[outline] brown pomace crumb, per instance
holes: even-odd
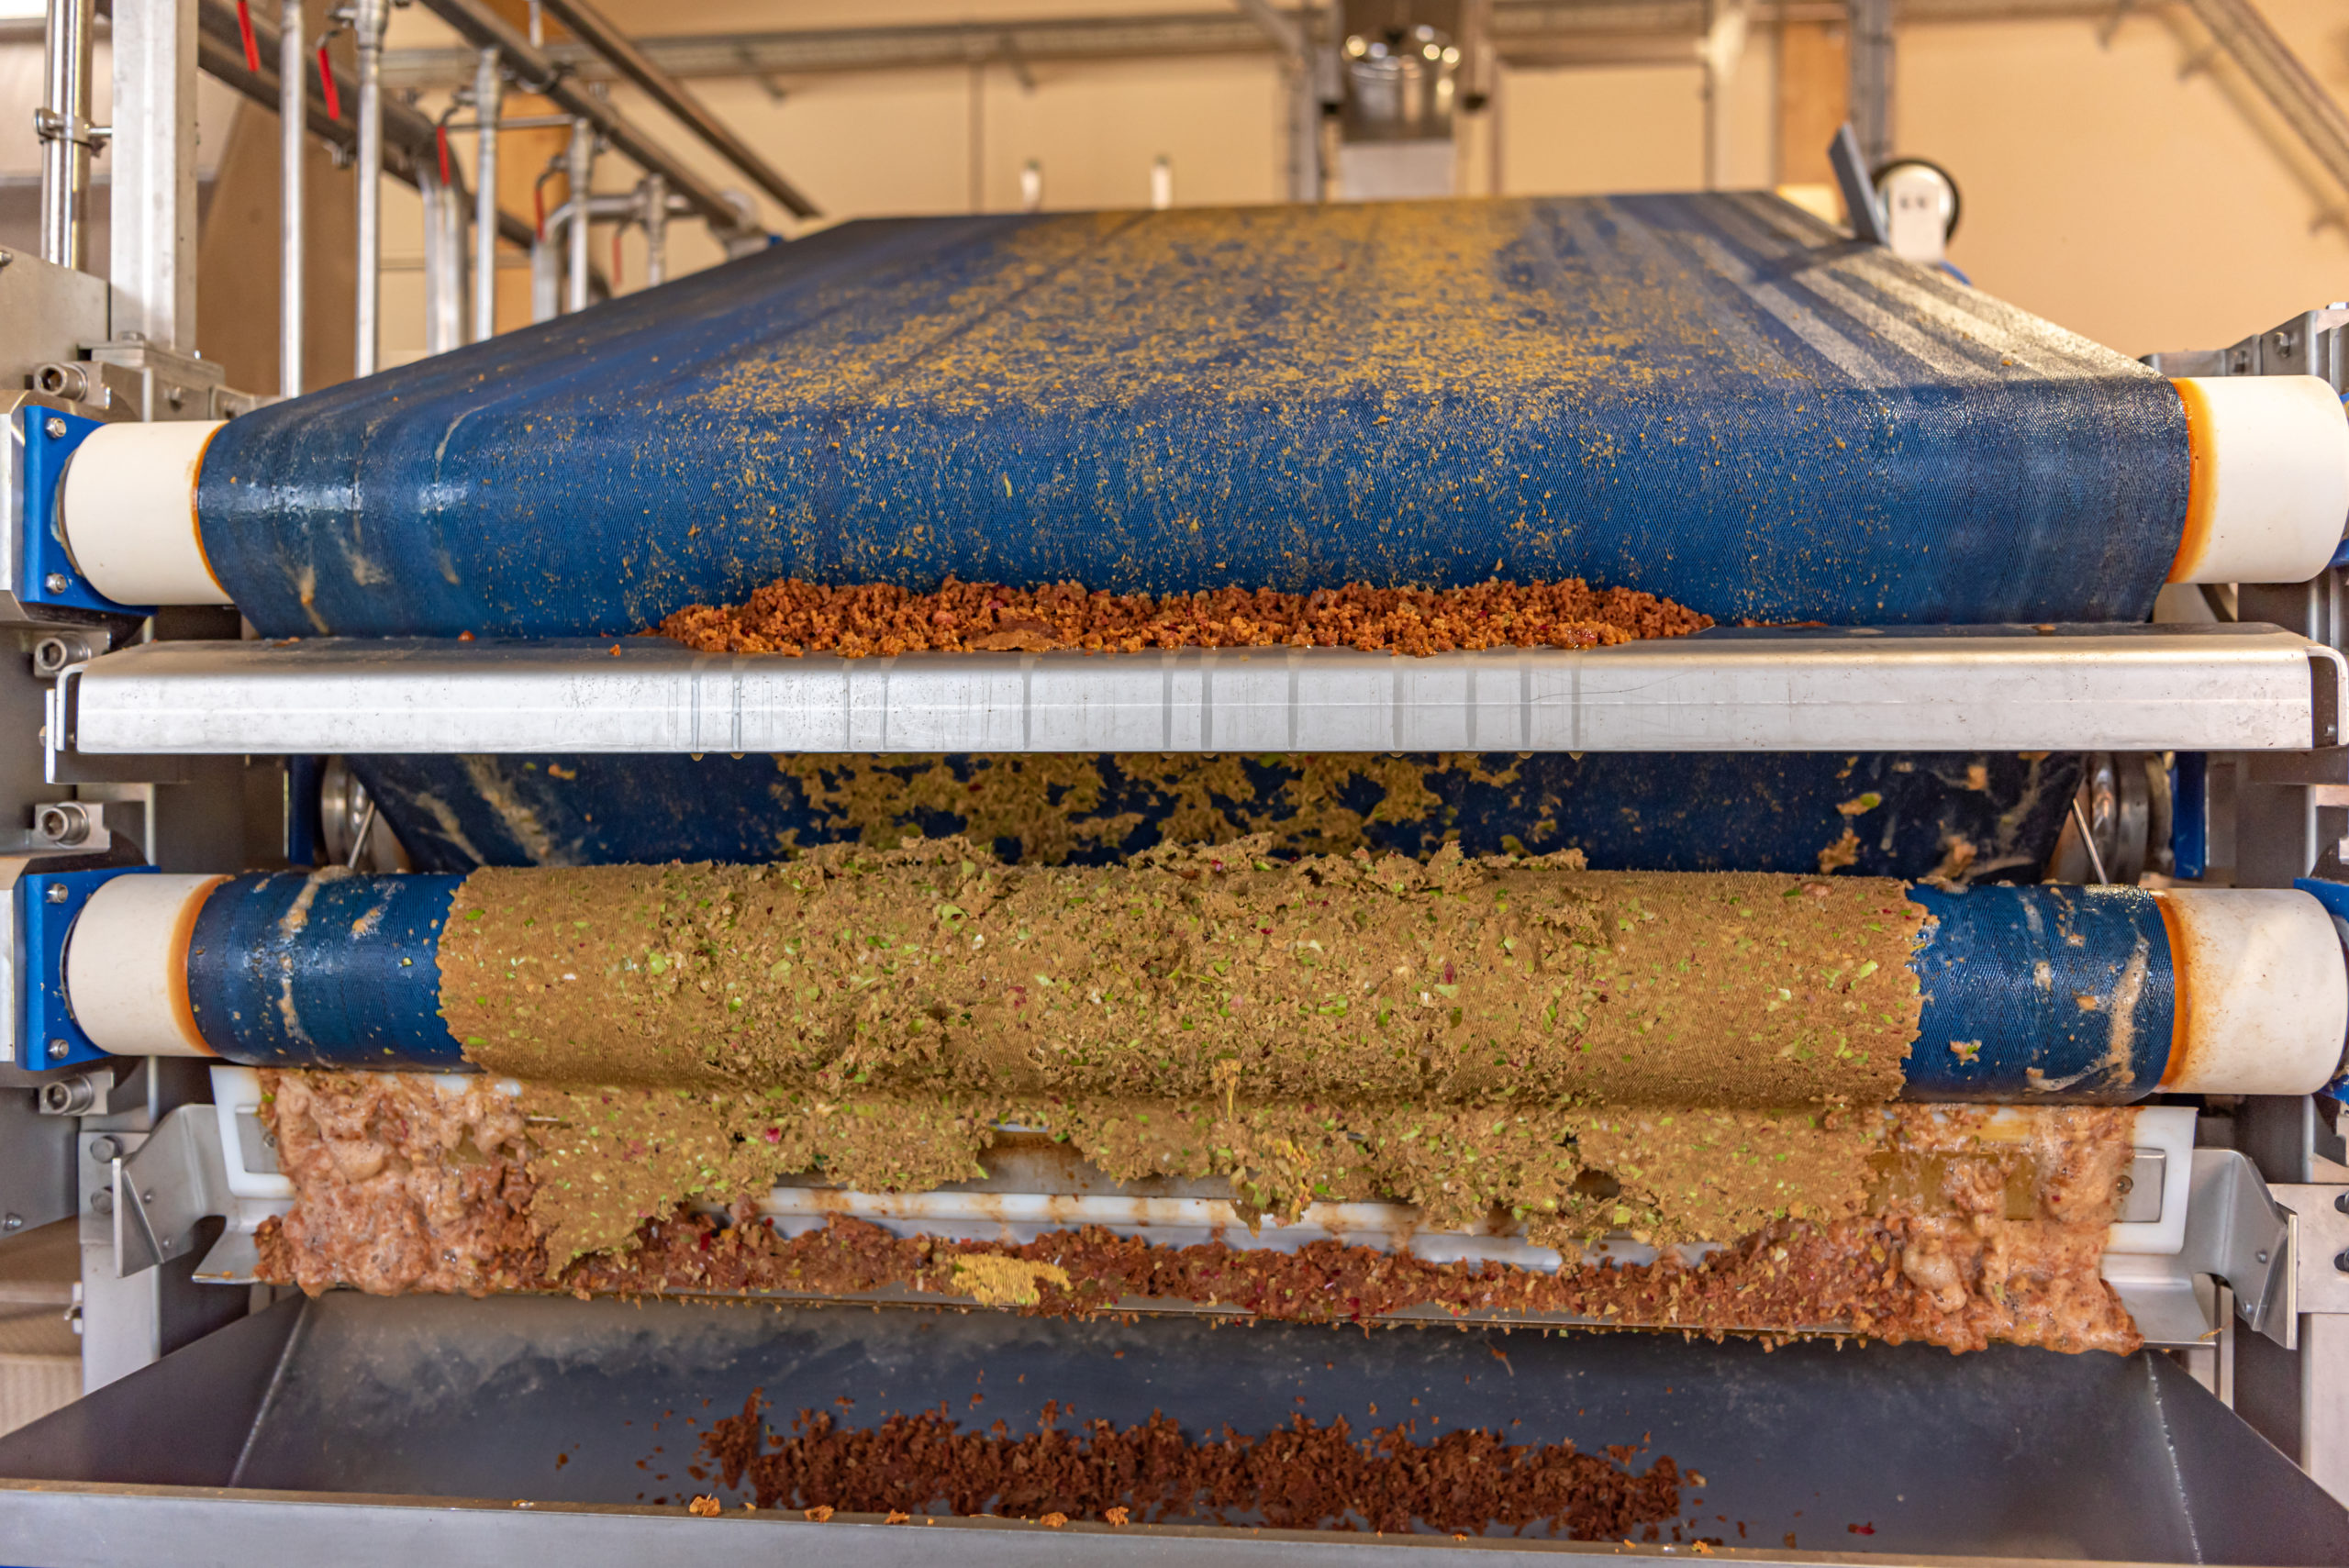
[[[1454,589],[1378,588],[1357,583],[1305,595],[1232,587],[1162,596],[1091,592],[1073,581],[1030,589],[951,580],[930,594],[885,584],[821,585],[793,579],[767,584],[736,607],[689,606],[663,619],[657,633],[710,653],[825,653],[859,657],[920,651],[1035,651],[1287,646],[1343,648],[1417,656],[1509,647],[1596,648],[1646,639],[1688,635],[1714,625],[1712,617],[1649,594],[1622,588],[1593,589],[1579,578],[1520,584],[1497,581]]]
[[[1407,1426],[1381,1429],[1358,1440],[1343,1418],[1324,1427],[1299,1414],[1289,1427],[1252,1437],[1226,1429],[1197,1440],[1162,1415],[1124,1429],[1097,1419],[1063,1430],[1058,1402],[1046,1404],[1041,1431],[1014,1438],[998,1423],[987,1432],[966,1432],[939,1410],[891,1415],[871,1429],[841,1429],[827,1412],[801,1410],[787,1434],[769,1434],[756,1394],[739,1415],[716,1421],[701,1445],[729,1487],[750,1483],[761,1506],[803,1504],[811,1518],[837,1509],[901,1516],[912,1509],[1034,1519],[1055,1528],[1076,1517],[1125,1524],[1138,1512],[1143,1518],[1258,1518],[1270,1528],[1468,1531],[1497,1525],[1585,1540],[1609,1538],[1678,1517],[1681,1473],[1670,1456],[1658,1456],[1643,1473],[1630,1469],[1640,1449],[1610,1444],[1604,1456],[1578,1452],[1572,1444],[1513,1445],[1488,1429],[1456,1429],[1420,1444]]]

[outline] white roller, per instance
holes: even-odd
[[[99,1048],[119,1055],[211,1057],[217,1054],[204,1042],[191,1009],[186,983],[186,960],[197,914],[211,890],[228,878],[215,875],[135,874],[115,877],[92,893],[70,930],[63,962],[67,998],[75,1019]]]
[[[2313,578],[2327,565],[2349,523],[2349,424],[2340,397],[2325,381],[2312,376],[2243,376],[2176,380],[2188,418],[2192,467],[2189,504],[2179,549],[2167,577],[2171,583],[2299,583]]]
[[[2304,1095],[2320,1090],[2340,1069],[2349,1031],[2349,972],[2332,919],[2313,896],[2295,890],[2179,888],[2158,892],[2170,934],[2179,1006],[2163,1090],[2180,1093]]]
[[[76,567],[98,592],[125,605],[226,605],[233,602],[213,575],[200,541],[195,504],[196,475],[206,446],[222,420],[109,424],[91,433],[69,461],[62,484],[61,521],[67,549]]]

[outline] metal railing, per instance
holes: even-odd
[[[574,133],[566,168],[584,194],[596,152],[607,145],[645,170],[634,194],[579,203],[561,227],[567,254],[562,306],[576,310],[610,287],[590,259],[588,221],[614,220],[643,227],[650,282],[664,278],[667,218],[680,211],[701,217],[731,249],[766,239],[749,197],[718,189],[531,42],[473,0],[425,0],[471,42],[473,69],[459,101],[470,99],[475,117],[469,128],[432,118],[387,92],[383,38],[392,0],[355,0],[340,15],[356,44],[356,72],[337,69],[305,28],[300,0],[282,0],[274,28],[225,0],[195,0],[196,67],[281,117],[280,387],[289,396],[305,386],[306,138],[315,138],[345,155],[359,178],[354,366],[361,375],[377,369],[380,354],[383,176],[417,187],[427,206],[428,350],[436,352],[494,331],[499,243],[532,253],[548,239],[539,225],[501,210],[496,195],[502,108],[508,84],[551,98]],[[43,144],[42,224],[44,256],[66,265],[85,265],[90,155],[109,133],[88,123],[91,43],[96,17],[112,17],[117,0],[51,0],[46,24],[46,93],[36,121]],[[559,17],[599,50],[598,61],[633,80],[754,184],[797,217],[817,216],[816,206],[593,8],[572,0]],[[479,136],[473,189],[446,153],[450,129],[473,128]],[[332,89],[323,94],[309,85],[313,49]],[[328,99],[354,104],[351,117],[328,113]]]
[[[814,204],[702,104],[681,82],[659,66],[586,0],[541,0],[545,10],[563,23],[573,33],[795,217],[804,219],[820,216]]]
[[[591,92],[521,33],[474,0],[422,0],[426,7],[450,24],[475,49],[495,48],[518,87],[551,99],[562,112],[586,122],[608,144],[649,172],[658,174],[718,232],[754,236],[763,232],[755,217],[659,143],[607,100]]]

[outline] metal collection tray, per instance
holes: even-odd
[[[854,1426],[945,1402],[965,1427],[1030,1429],[1047,1398],[1124,1426],[1163,1410],[1191,1432],[1269,1431],[1300,1413],[1367,1429],[1416,1418],[1420,1440],[1461,1424],[1496,1429],[1518,1443],[1635,1444],[1703,1474],[1680,1526],[1748,1562],[1914,1561],[1920,1556],[2289,1564],[2349,1562],[2349,1514],[2162,1354],[2068,1356],[2007,1346],[1959,1357],[1924,1345],[1713,1342],[1657,1334],[1219,1325],[1179,1318],[1055,1323],[1004,1314],[514,1297],[379,1299],[337,1292],[248,1318],[1,1440],[0,1537],[15,1562],[254,1563],[306,1555],[340,1565],[501,1563],[557,1554],[571,1568],[714,1551],[820,1552],[823,1562],[1320,1562],[1377,1548],[1465,1563],[1602,1550],[1643,1562],[1687,1561],[1694,1546],[1454,1539],[1073,1523],[1062,1530],[991,1518],[907,1529],[844,1514],[819,1525],[780,1508],[698,1519],[680,1505],[716,1485],[686,1475],[702,1430],[763,1389],[776,1427],[810,1407]]]

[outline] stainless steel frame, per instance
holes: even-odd
[[[552,1551],[582,1563],[706,1561],[713,1551],[863,1563],[1320,1562],[1529,1563],[1597,1553],[1637,1562],[1687,1562],[1690,1546],[1330,1533],[975,1519],[804,1518],[794,1507],[694,1519],[677,1504],[724,1488],[685,1471],[702,1428],[763,1387],[779,1427],[803,1407],[937,1408],[1029,1431],[1047,1396],[1121,1426],[1160,1410],[1196,1432],[1227,1419],[1250,1431],[1344,1416],[1360,1429],[1418,1418],[1421,1440],[1462,1423],[1502,1428],[1513,1442],[1621,1443],[1694,1471],[1683,1522],[1750,1562],[1987,1562],[2021,1548],[2068,1560],[2334,1564],[2349,1555],[2349,1517],[2165,1357],[2055,1357],[2007,1346],[1959,1358],[1932,1347],[1683,1342],[1676,1337],[1432,1329],[1366,1334],[1295,1324],[1224,1329],[1180,1318],[1045,1325],[1003,1314],[526,1298],[383,1300],[340,1293],[253,1316],[0,1443],[0,1536],[45,1568],[144,1560],[233,1564],[319,1557],[340,1564],[503,1563]],[[595,1506],[641,1491],[641,1505]]]
[[[65,0],[49,6],[45,34],[45,98],[35,123],[42,143],[41,255],[46,261],[79,270],[85,265],[87,239],[83,209],[87,196],[94,135],[87,119],[91,91],[94,0]]]
[[[760,232],[759,227],[708,181],[646,135],[628,117],[561,69],[527,38],[473,0],[423,0],[427,6],[458,30],[474,49],[495,48],[521,87],[551,98],[563,111],[590,124],[612,147],[648,171],[661,173],[718,233]]]
[[[392,0],[352,0],[351,27],[355,39],[358,72],[356,171],[357,187],[357,275],[354,372],[360,378],[374,373],[380,365],[382,254],[381,220],[384,117],[381,59]],[[434,200],[429,173],[418,182],[429,208]]]
[[[305,20],[303,0],[284,0],[281,6],[278,62],[281,157],[280,396],[297,396],[305,386],[306,204],[305,200],[306,140]]]
[[[805,220],[820,215],[814,204],[701,102],[689,89],[657,65],[588,0],[542,0],[544,6],[579,39],[653,99],[704,142],[795,217]]]
[[[578,1505],[562,1487],[605,1485],[640,1452],[562,1473],[540,1451],[596,1389],[734,1391],[752,1363],[811,1387],[904,1343],[891,1379],[1030,1358],[1158,1399],[1186,1376],[1233,1398],[1322,1376],[1469,1388],[1479,1418],[1520,1399],[1527,1425],[1599,1442],[1638,1436],[1565,1424],[1602,1383],[1675,1445],[1779,1412],[1709,1490],[1777,1498],[1829,1490],[1883,1533],[1855,1540],[1837,1518],[1804,1546],[1908,1561],[1925,1551],[2312,1562],[2349,1559],[2348,1518],[2169,1362],[1796,1346],[1766,1358],[1755,1347],[1497,1330],[1371,1337],[1264,1326],[1197,1343],[1197,1324],[1039,1325],[1011,1318],[537,1301],[316,1301],[246,1318],[243,1295],[194,1283],[215,1173],[178,1107],[205,1092],[190,1063],[146,1062],[118,1082],[0,1069],[0,1229],[76,1213],[84,1251],[85,1367],[97,1396],[1,1443],[0,1539],[17,1561],[234,1561],[327,1552],[340,1562],[489,1562],[554,1550],[588,1562],[707,1554],[710,1528],[793,1532],[728,1540],[853,1561],[1321,1560],[1366,1551],[1515,1560],[1575,1547],[960,1522],[917,1528]],[[147,625],[0,600],[30,660],[0,676],[0,717],[21,740],[0,769],[0,823],[70,804],[101,825],[108,854],[191,871],[266,864],[284,846],[245,840],[246,798],[284,799],[276,754],[383,751],[1836,750],[2054,747],[2211,753],[2213,862],[2247,885],[2306,874],[2349,834],[2349,751],[2339,736],[2349,583],[2338,570],[2310,584],[2242,585],[2210,628],[1730,634],[1589,653],[1499,653],[1413,662],[1319,651],[783,662],[704,658],[649,639],[564,645],[242,644],[231,615],[169,614]],[[0,371],[42,378],[19,404],[99,417],[212,417],[250,405],[194,355],[193,94],[197,64],[288,114],[284,384],[300,385],[300,136],[358,143],[362,190],[385,172],[425,186],[434,211],[434,347],[463,336],[462,177],[439,181],[430,120],[381,94],[412,64],[362,50],[360,129],[328,124],[305,91],[298,11],[260,35],[275,65],[248,71],[222,0],[116,0],[114,334],[99,284],[23,257],[0,271]],[[2300,1098],[2210,1106],[2194,1163],[2187,1251],[2115,1274],[2140,1321],[2320,1484],[2349,1497],[2349,1246],[2339,1129]],[[472,334],[491,328],[497,243],[532,238],[495,203],[497,123],[506,85],[553,94],[590,150],[599,138],[645,171],[633,194],[596,197],[581,167],[561,235],[571,306],[586,303],[589,222],[643,222],[658,277],[666,217],[683,210],[741,239],[740,207],[583,85],[596,60],[534,45],[471,0],[427,0],[460,27],[479,132]],[[2349,311],[2321,311],[2192,361],[2195,374],[2313,371],[2344,386]],[[1599,27],[1598,9],[1500,5],[1494,24],[1505,47]],[[50,241],[70,251],[76,173],[97,130],[48,147]],[[734,67],[614,37],[606,64],[638,80]],[[49,108],[72,130],[72,35],[87,0],[60,0]],[[1111,48],[1114,28],[1050,24],[1030,59]],[[729,58],[841,63],[805,37],[740,42]],[[1261,49],[1284,29],[1233,12],[1210,47]],[[12,931],[0,931],[0,1002],[23,982]],[[21,517],[14,486],[0,501],[0,547]],[[1973,0],[1919,0],[1916,16],[1956,14]],[[1116,38],[1161,37],[1164,19],[1141,18]],[[874,34],[866,51],[939,41]],[[384,0],[359,0],[363,44]],[[555,1402],[512,1397],[518,1376]],[[46,1084],[63,1115],[33,1108]]]
[[[503,112],[504,81],[500,59],[495,48],[479,50],[473,86],[473,100],[477,127],[475,177],[477,186],[474,232],[473,339],[481,342],[495,335],[497,294],[496,280],[498,232],[498,122]]]
[[[114,292],[112,337],[183,355],[195,350],[195,104],[197,0],[123,0],[113,8],[113,124],[109,139],[112,187],[110,276]]]
[[[1589,651],[1516,651],[1407,659],[1341,650],[1226,650],[1113,655],[1008,653],[860,659],[707,656],[653,639],[551,642],[352,640],[144,646],[106,655],[61,674],[50,735],[63,750],[84,754],[399,751],[475,753],[551,750],[626,752],[1733,751],[2029,749],[2292,751],[2332,742],[2342,703],[2343,660],[2336,651],[2271,627],[1939,632],[1726,633]]]

